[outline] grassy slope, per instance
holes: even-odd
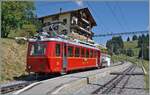
[[[130,48],[134,51],[134,55],[137,57],[138,57],[139,49],[140,48],[137,48],[138,43],[137,45],[138,40],[137,42],[137,40],[135,41],[124,42],[124,49],[126,49]]]
[[[27,46],[26,44],[22,45],[16,43],[14,40],[10,39],[0,39],[0,52],[1,52],[0,56],[1,60],[0,64],[1,66],[1,80],[0,82],[6,82],[14,79],[14,77],[21,76],[19,75],[25,74],[25,70],[26,56],[26,50]]]

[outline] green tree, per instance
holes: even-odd
[[[145,40],[145,45],[148,46],[149,46],[149,34],[147,34]]]
[[[116,37],[112,37],[112,39],[107,41],[106,46],[108,49],[109,54],[110,53],[114,53],[117,54],[121,53],[121,49],[124,47],[122,37],[120,36]]]
[[[127,41],[130,41],[130,38],[128,36]]]
[[[139,36],[138,41],[138,47],[141,47],[142,40],[142,36]]]
[[[126,52],[127,56],[131,56],[130,57],[134,56],[134,53],[132,49],[130,48],[126,50],[128,51]]]
[[[149,60],[149,48],[147,47],[143,47],[143,49],[141,48],[140,47],[139,56],[137,57],[142,58],[143,55],[143,59],[148,60]]]
[[[139,54],[139,58],[144,58],[142,59],[149,60],[149,34],[146,35],[146,37],[143,33],[142,36],[139,37],[138,42],[138,46],[140,49]],[[142,56],[143,56],[144,57],[142,57]]]
[[[132,40],[133,41],[138,39],[136,35],[133,35]]]
[[[2,11],[2,37],[8,37],[8,36],[12,30],[17,31],[23,28],[23,25],[32,25],[36,26],[33,28],[37,28],[38,27],[35,12],[34,2],[30,1],[2,1],[1,5]]]

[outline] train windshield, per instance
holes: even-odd
[[[46,51],[46,44],[40,43],[35,43],[37,44],[32,44],[31,47],[30,55],[36,55],[34,56],[41,55],[45,55]]]

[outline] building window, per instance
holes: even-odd
[[[52,18],[52,22],[53,21],[59,20],[59,16],[53,16]]]
[[[60,44],[56,44],[56,56],[60,56]]]
[[[77,18],[73,16],[72,19],[71,24],[73,25],[77,24],[78,20]]]
[[[67,23],[67,19],[63,19],[63,24],[66,25]]]
[[[84,48],[82,48],[81,51],[81,56],[84,57],[85,57]]]
[[[87,48],[86,53],[86,58],[90,57],[89,56],[89,50]]]
[[[90,50],[90,55],[89,53],[91,59],[93,56],[93,52],[94,51]]]
[[[58,30],[59,26],[54,26],[54,30]]]
[[[75,48],[75,57],[79,57],[80,55],[80,49],[79,48]]]
[[[67,33],[68,33],[66,29],[65,29],[63,30],[62,30],[60,34],[67,35]]]
[[[73,57],[73,47],[72,46],[68,46],[68,57]]]

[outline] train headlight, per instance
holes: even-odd
[[[28,69],[31,69],[31,66],[29,64]]]

